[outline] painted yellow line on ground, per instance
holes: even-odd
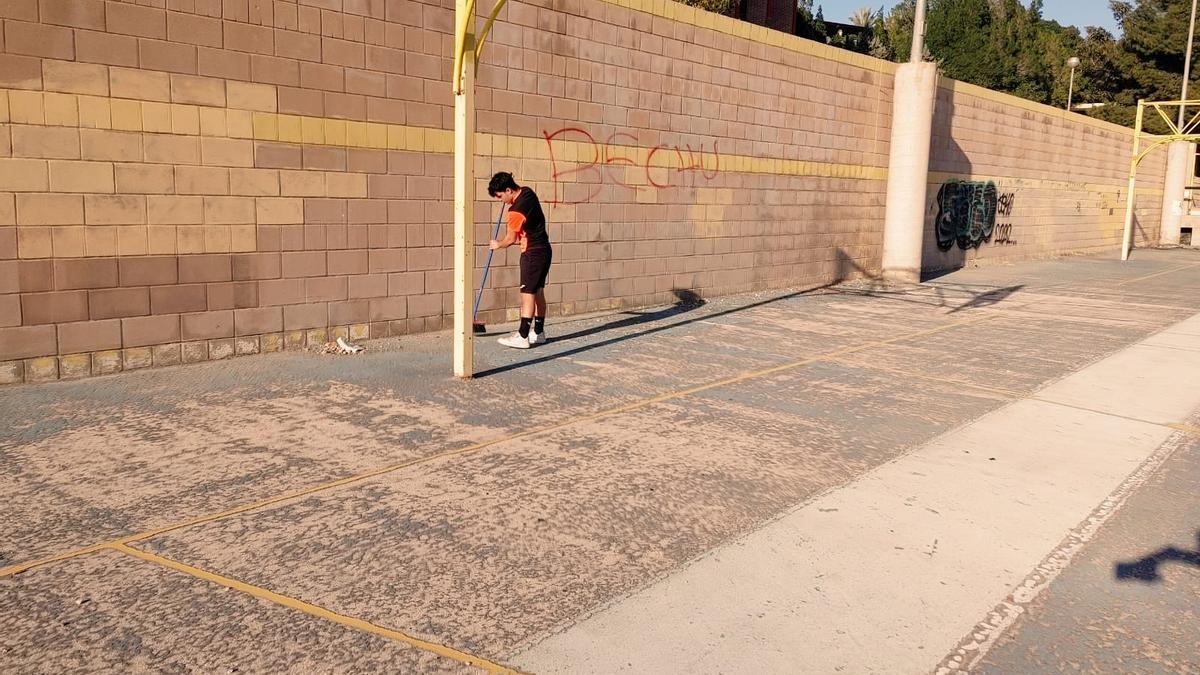
[[[1191,435],[1200,436],[1200,427],[1184,424],[1169,424],[1168,426],[1171,428]]]
[[[842,349],[761,370],[750,372],[682,390],[666,393],[547,426],[515,433],[495,439],[386,466],[356,475],[282,494],[217,513],[192,518],[179,522],[25,563],[21,563],[0,569],[0,578],[22,573],[31,569],[105,549],[128,544],[193,526],[207,523],[360,482],[415,466],[432,463],[438,460],[475,453],[483,449],[527,437],[553,432],[576,424],[621,414],[632,410],[757,378],[771,375],[865,350],[989,320],[993,315],[961,321]]]
[[[1144,276],[1126,280],[1117,283],[1118,286],[1134,283],[1191,268],[1200,267],[1200,263],[1192,263],[1150,274]]]
[[[490,673],[518,675],[518,671],[440,644],[414,637],[405,633],[342,614],[310,603],[237,580],[122,544],[116,544],[107,547],[147,562],[151,562],[196,578],[230,588],[246,594],[360,631],[377,635],[408,644],[416,648],[483,669]]]

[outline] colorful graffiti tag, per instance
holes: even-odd
[[[708,182],[720,173],[717,141],[713,141],[711,151],[703,143],[694,150],[691,145],[657,145],[643,152],[635,135],[625,132],[616,132],[607,137],[603,143],[598,142],[592,134],[581,128],[570,127],[543,133],[548,145],[551,164],[551,177],[554,187],[550,204],[578,204],[588,202],[598,196],[604,183],[608,182],[636,192],[646,190],[660,190],[679,186],[681,174],[693,173]],[[555,151],[555,143],[580,143],[589,149],[590,158],[571,163],[569,168],[560,168]],[[629,183],[622,179],[630,166],[640,174],[644,172],[645,184]],[[581,188],[574,194],[568,196],[564,179],[569,177]]]
[[[999,194],[995,182],[967,181],[951,179],[943,183],[937,194],[938,210],[934,224],[936,243],[940,251],[948,251],[956,245],[961,249],[979,248],[984,242],[990,242],[997,227],[996,215],[1011,216],[1015,197],[1013,193]],[[1001,225],[1002,233],[995,243],[1016,244],[1011,237],[1011,223],[1005,223]]]

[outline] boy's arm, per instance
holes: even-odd
[[[508,216],[509,222],[504,239],[500,240],[490,240],[489,247],[492,251],[501,248],[506,248],[517,242],[523,232],[523,228],[525,221],[525,215],[510,208]]]
[[[510,230],[506,232],[504,239],[498,240],[490,240],[488,249],[495,250],[502,248],[506,248],[516,243],[516,233]]]

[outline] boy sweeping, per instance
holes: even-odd
[[[495,250],[519,243],[521,252],[520,261],[520,326],[517,333],[498,339],[499,344],[518,349],[527,349],[533,345],[546,342],[544,327],[546,308],[544,289],[552,259],[552,250],[546,228],[546,221],[538,197],[530,188],[517,186],[511,173],[498,171],[491,179],[488,186],[488,193],[508,206],[508,226],[504,239],[489,241],[489,249]]]

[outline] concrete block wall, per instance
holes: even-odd
[[[490,36],[479,72],[479,130],[497,140],[478,167],[480,175],[506,169],[536,189],[547,206],[556,252],[548,295],[558,310],[567,313],[672,301],[674,289],[709,295],[823,282],[879,267],[893,64],[860,57],[673,3],[616,3],[574,0],[568,2],[510,3]],[[516,307],[516,254],[502,259],[496,299],[485,298],[483,307]]]
[[[363,337],[441,328],[448,308],[451,174],[449,119],[449,12],[443,8],[373,0],[318,3],[252,0],[7,0],[0,10],[0,380],[41,380],[299,347],[341,335]]]
[[[358,339],[442,328],[451,322],[452,218],[452,1],[401,0],[7,0],[0,13],[0,382],[38,381],[301,347],[344,334]],[[662,0],[512,1],[500,15],[478,69],[477,242],[490,238],[497,207],[483,189],[491,172],[507,169],[538,191],[547,207],[557,254],[548,293],[554,315],[668,301],[684,290],[705,295],[823,283],[873,273],[879,265],[894,66]],[[482,319],[492,322],[515,317],[517,255],[499,255],[483,301]],[[988,144],[954,113],[952,131],[975,171],[985,171]],[[1047,219],[1045,253],[1092,236],[1085,221],[1065,236]],[[1124,142],[1118,130],[1060,121],[1068,136],[1099,128],[1114,148]],[[1017,99],[991,94],[979,116],[1000,115]],[[1055,169],[1033,161],[1012,175],[1041,180]],[[1118,168],[1094,178],[1113,185]],[[1067,152],[1091,152],[1082,141]]]
[[[967,262],[982,263],[1118,250],[1122,239],[1132,135],[1132,130],[947,79],[939,87],[935,112],[927,218],[922,264],[927,272],[958,268]],[[1166,152],[1157,150],[1139,167],[1134,245],[1157,244]],[[995,212],[991,222],[972,216],[992,208],[954,211],[955,199],[981,205],[987,183],[994,184]]]

